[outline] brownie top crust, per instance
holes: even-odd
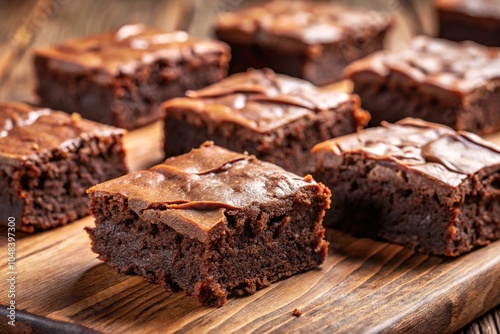
[[[500,19],[500,1],[498,0],[435,0],[436,7],[442,10],[446,10],[463,13],[469,16]]]
[[[316,145],[313,149],[319,164],[324,164],[328,158],[327,164],[335,163],[337,157],[348,153],[361,154],[376,160],[389,160],[406,168],[418,171],[451,187],[458,187],[464,179],[486,167],[500,164],[500,148],[474,134],[466,132],[457,132],[446,126],[411,118],[406,118],[394,124],[383,122],[382,126],[364,130],[359,133],[336,138]]]
[[[360,109],[360,101],[358,96],[338,92],[331,88],[326,87],[320,88],[306,81],[278,74],[269,69],[257,70],[250,69],[249,71],[235,74],[212,85],[197,91],[188,91],[185,98],[178,98],[167,101],[163,106],[167,112],[174,112],[178,109],[190,110],[215,123],[228,122],[236,123],[261,133],[275,129],[308,115],[326,110],[338,108],[345,103],[353,103],[360,119],[366,119],[365,112]]]
[[[42,161],[51,156],[56,150],[63,151],[79,145],[82,140],[93,137],[106,137],[112,135],[124,135],[124,130],[82,119],[78,114],[70,115],[66,113],[45,108],[35,107],[20,103],[4,102],[0,104],[0,164],[19,165],[31,161]]]
[[[374,32],[378,32],[388,28],[391,23],[390,15],[378,12],[348,7],[344,5],[335,3],[324,3],[305,1],[274,1],[250,7],[239,11],[220,15],[216,23],[215,29],[219,38],[243,44],[251,44],[255,43],[263,45],[291,47],[299,45],[309,45],[333,43],[350,38],[373,36]]]
[[[198,39],[192,38],[184,31],[165,32],[140,24],[130,24],[122,27],[113,32],[92,36],[77,40],[73,40],[60,45],[36,50],[36,56],[49,58],[49,67],[67,73],[81,74],[91,72],[96,72],[106,78],[122,73],[127,74],[133,73],[140,65],[153,63],[159,59],[164,60],[174,65],[181,60],[197,62],[194,60],[201,55],[222,54],[228,54],[229,50],[228,46],[223,42],[207,39]]]
[[[102,193],[119,194],[127,198],[129,206],[135,213],[159,212],[169,217],[165,222],[176,230],[201,240],[206,240],[209,231],[217,225],[227,223],[224,214],[226,210],[239,210],[253,205],[266,204],[293,195],[301,188],[317,184],[309,175],[303,178],[286,171],[276,165],[258,160],[252,156],[233,152],[214,145],[210,142],[206,142],[201,147],[186,154],[170,158],[148,170],[135,172],[119,178],[99,184],[89,189],[88,193],[95,197]]]
[[[401,84],[405,84],[433,94],[438,94],[436,88],[457,96],[462,96],[483,86],[491,80],[500,79],[500,48],[490,48],[468,41],[459,43],[423,36],[416,36],[409,47],[400,51],[380,51],[353,63],[347,67],[344,73],[345,77],[359,79],[360,81],[373,79],[373,76],[366,75],[371,73],[384,78],[391,76]]]

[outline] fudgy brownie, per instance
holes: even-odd
[[[88,192],[91,199],[90,210],[95,217],[96,228],[86,228],[92,240],[92,249],[104,261],[121,273],[135,273],[170,290],[182,290],[195,297],[204,305],[223,305],[228,295],[252,294],[278,280],[318,266],[324,261],[327,251],[322,220],[329,203],[330,192],[324,185],[317,183],[309,176],[301,178],[270,163],[258,161],[255,157],[229,151],[206,142],[202,147],[184,155],[173,157],[147,171],[140,171],[92,187]]]
[[[445,126],[414,119],[405,119],[395,124],[383,123],[381,127],[367,129],[358,133],[330,140],[315,146],[313,150],[316,158],[316,179],[325,183],[332,190],[332,208],[325,218],[325,224],[356,234],[378,237],[423,252],[437,255],[456,256],[500,238],[500,148],[469,132],[457,132]]]
[[[369,115],[359,107],[359,97],[338,92],[331,88],[319,88],[303,80],[277,74],[267,69],[235,74],[213,85],[198,91],[189,91],[186,98],[173,99],[163,104],[166,111],[165,128],[165,152],[168,157],[188,152],[192,147],[197,147],[206,140],[212,140],[218,145],[240,152],[246,151],[260,159],[272,162],[288,170],[301,175],[307,174],[312,166],[310,150],[314,144],[338,136],[354,132],[368,123]]]
[[[89,187],[106,180],[120,176],[127,172],[122,143],[123,130],[81,119],[78,114],[69,115],[65,113],[18,103],[0,103],[0,204],[0,224],[7,225],[9,216],[15,218],[18,230],[30,233],[36,230],[42,230],[66,224],[88,214],[88,198],[85,193]]]
[[[458,41],[470,40],[479,43],[490,46],[500,47],[500,1],[496,0],[435,0],[435,5],[438,13],[439,27],[439,37],[451,40]]]
[[[308,80],[317,85],[322,85],[339,80],[346,65],[375,51],[383,48],[383,40],[391,24],[391,15],[378,12],[352,8],[336,3],[327,3],[304,1],[272,1],[235,12],[221,14],[215,25],[215,36],[231,45],[232,58],[230,68],[231,73],[246,71],[249,67],[256,68],[268,67],[280,73]]]
[[[500,58],[500,50],[486,47],[470,42],[457,43],[418,35],[412,42],[409,48],[399,51],[382,51],[355,62],[346,68],[345,76],[354,82],[354,92],[360,95],[363,107],[369,111],[372,117],[371,125],[379,125],[381,121],[395,122],[406,117],[413,117],[447,125],[457,130],[463,130],[483,134],[495,132],[500,129]]]
[[[226,76],[229,59],[229,48],[223,42],[190,38],[185,32],[179,31],[166,33],[140,24],[123,26],[115,32],[94,36],[35,51],[34,63],[38,82],[36,90],[42,105],[68,112],[78,112],[85,118],[127,129],[134,129],[162,118],[160,104],[167,99],[183,95],[187,89],[198,89],[215,82]]]

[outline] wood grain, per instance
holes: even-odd
[[[54,320],[72,323],[107,333],[196,333],[205,332],[228,333],[284,333],[301,332],[348,333],[367,332],[444,333],[456,330],[496,305],[500,299],[500,287],[497,283],[500,275],[499,241],[458,259],[451,260],[417,254],[398,246],[366,239],[357,239],[333,230],[328,232],[332,245],[328,258],[322,267],[277,283],[249,297],[233,298],[222,308],[200,307],[194,299],[179,293],[170,293],[155,285],[144,282],[139,277],[116,274],[110,267],[98,261],[90,250],[90,240],[82,228],[93,224],[90,217],[64,227],[17,240],[17,274],[18,308]],[[297,307],[303,315],[295,318],[292,313]],[[0,286],[2,291],[6,291],[7,283],[2,279]],[[0,304],[6,305],[6,296],[1,294]],[[2,245],[0,252],[7,252]],[[2,273],[7,268],[2,264]]]

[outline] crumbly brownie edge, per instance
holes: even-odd
[[[439,90],[437,95],[431,95],[415,89],[408,85],[400,85],[378,77],[371,80],[357,79],[363,75],[359,72],[351,78],[354,82],[354,93],[361,97],[363,108],[370,112],[371,116],[370,126],[379,126],[381,121],[395,122],[406,117],[420,118],[427,121],[446,125],[458,130],[486,134],[500,130],[500,117],[494,107],[500,97],[500,81],[496,80],[486,87],[480,88],[462,98],[452,93]]]
[[[497,108],[500,104],[500,80],[495,80],[487,85],[466,96],[463,104],[464,106],[463,111],[457,113],[457,124],[456,128],[460,130],[473,132],[481,134],[490,134],[500,130],[500,113]]]
[[[227,40],[222,40],[230,45],[232,52],[232,58],[230,62],[230,74],[246,71],[249,68],[270,68],[279,73],[307,80],[318,86],[325,85],[342,79],[342,73],[345,67],[352,62],[368,55],[383,48],[383,43],[387,29],[380,32],[372,39],[360,40],[362,39],[352,39],[336,43],[322,45],[318,45],[319,52],[300,53],[296,52],[289,52],[279,49],[275,49],[269,46],[263,46],[256,44],[241,44]]]
[[[75,75],[68,73],[61,73],[49,67],[50,59],[35,54],[34,63],[34,68],[37,80],[35,89],[39,100],[39,104],[55,110],[60,110],[70,113],[78,113],[86,119],[92,120],[100,123],[112,125],[117,125],[117,121],[111,107],[115,97],[115,93],[113,87],[108,84],[104,84],[98,85],[93,82],[93,74],[81,74]]]
[[[114,134],[107,137],[91,137],[80,140],[78,144],[66,149],[52,151],[49,159],[42,161],[35,161],[31,164],[26,164],[20,167],[8,167],[2,168],[14,190],[9,191],[10,200],[3,202],[12,204],[4,210],[12,210],[19,215],[17,220],[19,230],[30,233],[63,225],[80,218],[88,215],[88,198],[85,193],[90,186],[125,174],[127,170],[124,159],[125,154],[122,144],[122,134]]]
[[[458,42],[461,41],[470,40],[487,46],[498,47],[500,46],[500,19],[496,19],[487,17],[476,17],[455,11],[438,8],[438,37]]]
[[[185,153],[207,140],[212,140],[218,145],[237,152],[248,152],[255,155],[259,159],[274,163],[286,169],[299,175],[304,175],[312,171],[312,157],[309,151],[313,145],[328,139],[356,132],[366,124],[369,116],[362,110],[357,107],[352,100],[341,105],[338,109],[325,111],[294,121],[275,131],[267,133],[258,133],[233,123],[226,122],[219,124],[205,120],[197,114],[187,109],[172,109],[167,111],[164,132],[164,150],[167,157]]]
[[[341,163],[335,168],[327,167],[319,168],[314,175],[316,179],[323,182],[331,189],[333,198],[332,207],[325,217],[325,225],[359,235],[381,238],[424,253],[449,256],[458,256],[480,246],[500,238],[500,195],[499,186],[500,166],[495,166],[478,174],[471,180],[464,182],[458,189],[443,185],[425,175],[415,172],[389,161],[375,161],[358,154],[346,154],[341,157]]]
[[[241,210],[230,210],[226,212],[227,223],[221,224],[210,232],[210,237],[205,243],[177,232],[155,217],[161,217],[161,209],[145,213],[147,219],[129,209],[126,197],[115,194],[91,194],[91,212],[96,216],[96,227],[86,229],[92,240],[92,250],[99,254],[99,258],[114,267],[118,272],[139,274],[148,281],[158,283],[170,290],[182,289],[188,294],[196,297],[203,305],[220,306],[226,302],[227,296],[252,294],[261,289],[282,278],[316,267],[325,260],[328,245],[324,240],[324,230],[321,224],[325,209],[329,204],[330,191],[322,185],[315,185],[303,190],[291,198],[281,200],[261,206],[255,206]]]
[[[456,127],[456,116],[458,107],[461,103],[460,99],[454,97],[441,99],[423,93],[413,88],[409,85],[403,85],[398,83],[394,83],[388,78],[383,78],[377,75],[370,73],[361,72],[353,74],[350,78],[354,84],[353,92],[359,95],[362,102],[362,107],[370,113],[371,117],[369,126],[379,126],[382,121],[393,123],[401,119],[408,117],[420,118],[428,121],[446,125],[452,127]]]

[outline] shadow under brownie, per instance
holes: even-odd
[[[184,153],[208,140],[212,140],[218,145],[239,152],[246,151],[260,159],[271,162],[299,175],[305,175],[312,170],[312,159],[310,151],[313,145],[331,138],[355,132],[364,126],[369,121],[369,114],[359,107],[360,103],[358,96],[341,93],[330,87],[317,87],[303,80],[277,74],[267,69],[235,74],[215,84],[198,91],[188,91],[187,97],[174,99],[166,102],[163,106],[165,110],[165,140],[164,149],[167,157]]]
[[[395,124],[383,123],[381,127],[367,129],[355,134],[333,139],[317,145],[313,149],[316,159],[315,179],[325,183],[332,190],[332,208],[325,217],[325,224],[356,234],[377,237],[426,253],[437,255],[458,256],[500,238],[500,148],[471,133],[454,131],[448,127],[415,119],[405,119]]]
[[[190,38],[184,31],[165,32],[139,24],[124,26],[114,32],[88,37],[83,39],[70,41],[63,44],[36,50],[34,60],[36,76],[38,81],[36,90],[42,105],[68,112],[78,112],[85,118],[127,129],[134,129],[161,119],[162,115],[159,105],[167,99],[184,95],[187,89],[198,89],[218,81],[226,76],[230,56],[228,45],[215,40]]]
[[[123,130],[82,119],[77,114],[69,115],[63,112],[16,103],[0,103],[0,204],[0,224],[7,225],[7,217],[16,218],[16,229],[27,233],[63,225],[82,217],[88,215],[88,198],[85,192],[90,186],[125,174],[127,170],[124,159],[125,155],[122,142]]]
[[[91,199],[90,210],[95,217],[96,228],[86,228],[92,240],[92,249],[104,261],[122,273],[136,273],[148,281],[160,284],[170,290],[182,290],[195,297],[204,305],[223,305],[228,295],[252,294],[278,280],[318,266],[324,261],[327,251],[322,220],[329,203],[330,192],[324,185],[315,182],[311,177],[301,178],[274,165],[206,143],[201,147],[181,156],[169,158],[163,164],[97,185],[88,190]]]

